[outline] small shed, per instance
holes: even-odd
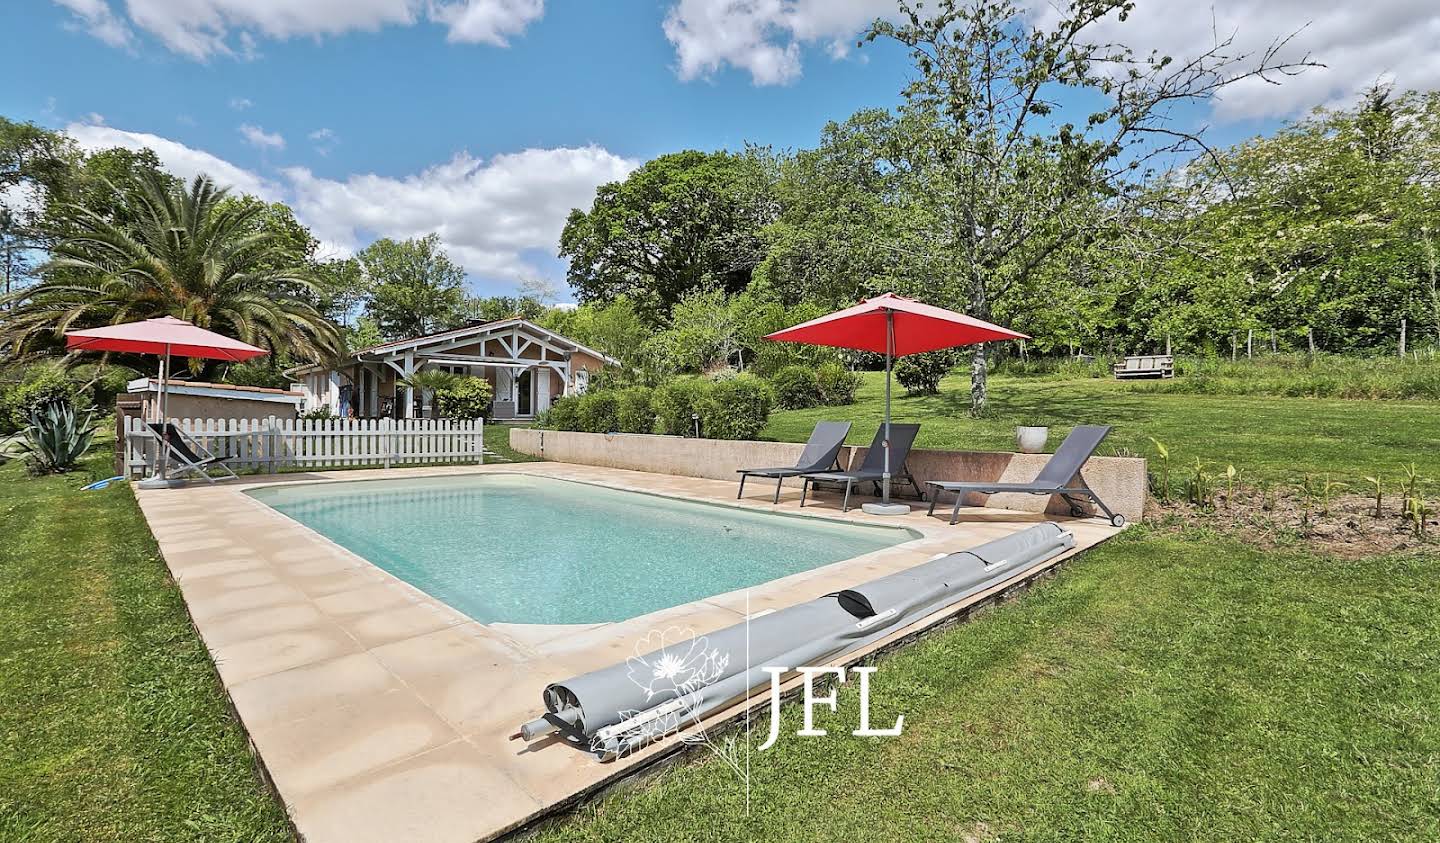
[[[264,419],[272,417],[284,420],[297,418],[305,396],[300,392],[282,389],[168,379],[167,384],[167,414],[170,418],[233,419]],[[156,418],[159,378],[139,378],[128,383],[127,391],[132,399],[140,398],[139,415],[143,418]]]

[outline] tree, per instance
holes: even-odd
[[[225,204],[226,193],[204,176],[197,176],[187,190],[151,173],[125,189],[136,205],[113,220],[85,207],[72,206],[73,228],[56,245],[38,283],[3,300],[13,306],[0,320],[0,340],[22,353],[59,340],[64,330],[170,315],[254,344],[292,353],[304,359],[323,360],[339,352],[340,338],[336,327],[310,304],[288,292],[314,284],[302,256],[294,254],[270,232],[257,231],[255,205]]]
[[[744,289],[765,252],[759,230],[774,218],[775,208],[771,195],[774,165],[767,151],[752,149],[742,154],[688,151],[661,156],[645,164],[621,182],[601,185],[590,211],[572,210],[562,234],[559,253],[570,261],[568,279],[582,302],[607,302],[626,294],[656,323],[689,291],[711,286],[733,293]]]
[[[0,276],[3,280],[3,294],[7,295],[33,281],[34,253],[48,244],[41,224],[47,204],[56,196],[63,193],[72,174],[73,162],[78,154],[64,136],[28,123],[19,123],[0,117]]]
[[[356,256],[370,293],[365,312],[375,322],[385,340],[405,339],[455,327],[462,321],[462,309],[465,302],[463,269],[452,261],[441,247],[438,235],[432,234],[425,237],[396,242],[388,238],[375,241]]]
[[[918,74],[904,90],[900,122],[907,146],[900,176],[912,203],[895,244],[915,262],[913,285],[945,304],[964,308],[975,317],[990,320],[996,298],[1029,282],[1041,267],[1069,243],[1112,225],[1118,217],[1140,214],[1139,202],[1155,166],[1205,152],[1203,138],[1170,122],[1176,105],[1205,101],[1236,80],[1296,73],[1309,63],[1279,60],[1280,41],[1258,57],[1229,54],[1230,40],[1219,42],[1196,57],[1177,63],[1165,56],[1136,57],[1125,48],[1089,40],[1096,24],[1113,13],[1123,20],[1132,5],[1128,0],[1071,0],[1059,8],[1058,22],[1048,27],[1031,24],[1009,0],[940,0],[933,15],[922,14],[919,4],[901,3],[902,24],[876,20],[865,40],[891,39],[909,48]],[[987,399],[985,346],[977,345],[972,355],[971,411],[982,412]],[[1102,100],[1097,110],[1068,121],[1056,94],[1067,89],[1082,94],[1071,101]]]
[[[866,293],[884,291],[896,268],[897,255],[884,244],[891,238],[900,201],[896,171],[899,149],[895,119],[884,109],[861,110],[844,122],[825,126],[818,149],[802,151],[781,161],[775,191],[779,217],[762,231],[767,253],[755,273],[755,283],[773,291],[786,306],[808,301],[833,308],[852,304]]]

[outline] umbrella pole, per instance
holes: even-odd
[[[170,347],[167,343],[162,359],[160,373],[160,380],[158,396],[161,430],[164,431],[168,421],[168,379],[171,362]],[[159,454],[159,473],[158,477],[162,480],[168,480],[168,447],[162,441]]]
[[[890,458],[891,436],[891,381],[894,350],[894,320],[893,311],[886,310],[887,328],[886,377],[884,423],[885,427],[884,446],[884,461],[882,477],[882,502],[886,505],[890,504],[891,476]]]

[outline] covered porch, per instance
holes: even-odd
[[[388,343],[357,352],[349,361],[333,368],[313,367],[296,371],[297,383],[307,398],[306,409],[326,406],[339,417],[408,419],[435,417],[430,394],[405,386],[403,382],[416,372],[431,370],[484,378],[493,387],[493,418],[497,420],[529,420],[548,409],[556,397],[586,390],[591,372],[614,360],[522,319],[515,319],[454,330],[419,338]]]

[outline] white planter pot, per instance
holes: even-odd
[[[1048,438],[1048,427],[1040,426],[1017,426],[1016,431],[1016,440],[1018,452],[1029,454],[1042,453]]]

